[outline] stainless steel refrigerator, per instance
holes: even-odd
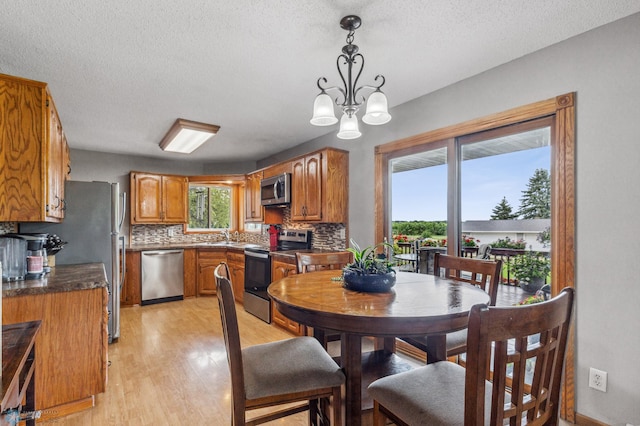
[[[119,183],[95,182],[67,181],[65,185],[65,217],[63,223],[21,223],[18,232],[27,232],[55,234],[68,243],[56,256],[56,265],[76,264],[98,262],[104,263],[109,287],[109,299],[108,303],[109,317],[108,325],[109,335],[109,343],[120,337],[120,293],[125,270],[126,237],[121,232],[126,210],[126,194],[119,191]]]

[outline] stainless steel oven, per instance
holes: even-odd
[[[243,302],[245,310],[268,323],[271,323],[270,300],[267,293],[267,288],[271,281],[271,261],[268,249],[256,248],[245,248],[245,275],[244,290],[245,290]]]
[[[249,247],[245,249],[245,274],[244,291],[245,289],[243,304],[246,311],[268,323],[271,323],[271,305],[267,290],[271,282],[271,261],[270,250],[275,251],[295,251],[311,248],[311,238],[312,234],[311,230],[291,229],[289,230],[281,230],[278,235],[278,244],[276,248]]]

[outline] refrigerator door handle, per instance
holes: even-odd
[[[118,233],[120,233],[122,229],[122,225],[123,225],[126,213],[126,194],[127,193],[124,192],[120,193],[121,201],[120,206],[121,204],[120,220],[118,226]]]
[[[123,285],[126,275],[126,237],[124,236],[120,236],[119,239],[121,242],[121,254],[120,258],[121,260],[120,279],[119,284],[120,282],[120,289],[122,289]]]

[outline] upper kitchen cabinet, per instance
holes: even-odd
[[[0,134],[0,180],[4,183],[0,187],[0,221],[17,222],[60,222],[64,217],[64,182],[69,170],[68,147],[59,117],[46,83],[0,74],[0,120],[2,127]]]
[[[130,176],[131,200],[131,224],[185,223],[188,221],[188,206],[187,202],[188,192],[188,182],[185,176],[163,175],[139,172],[131,172]]]
[[[346,223],[348,218],[348,152],[329,148],[321,151],[315,152],[293,160],[292,165],[292,192],[291,215],[293,221],[340,223]]]
[[[261,197],[260,193],[261,189],[260,184],[263,177],[263,172],[261,171],[247,174],[245,182],[245,222],[263,222],[263,209],[261,203]]]
[[[275,165],[267,167],[263,171],[263,178],[267,178],[292,172],[292,163],[288,161],[288,162],[279,163]]]

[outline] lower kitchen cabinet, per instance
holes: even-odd
[[[229,267],[230,278],[233,288],[235,300],[240,303],[243,303],[244,289],[244,282],[245,274],[244,270],[245,266],[245,260],[244,253],[241,252],[227,251],[227,263]]]
[[[209,248],[203,249],[185,248],[183,253],[184,269],[184,298],[216,295],[216,286],[214,276],[214,270],[222,262],[227,262],[230,270],[230,277],[232,282],[236,300],[241,303],[243,302],[244,284],[244,253],[220,248]],[[122,286],[121,299],[121,306],[132,306],[141,304],[141,250],[127,250],[125,279]]]
[[[2,324],[10,324],[41,320],[41,328],[36,337],[35,382],[36,410],[43,410],[41,421],[47,420],[90,408],[94,405],[94,396],[105,391],[107,378],[108,315],[107,311],[108,295],[106,287],[99,287],[85,290],[65,291],[7,297],[2,298]]]
[[[226,249],[199,249],[197,259],[197,296],[206,296],[217,294],[214,273],[215,268],[222,262],[226,262],[227,258]]]
[[[196,297],[197,285],[197,253],[196,249],[184,249],[183,253],[184,267],[183,266],[184,274],[184,298],[192,297]]]
[[[291,260],[284,258],[280,259],[274,256],[272,259],[272,282],[277,280],[297,273],[297,268],[295,262],[295,258]],[[305,331],[305,327],[296,322],[291,320],[279,312],[272,301],[272,313],[271,318],[273,323],[297,335],[302,335]]]
[[[122,284],[121,297],[121,306],[127,306],[140,305],[141,301],[141,251],[126,250],[126,268],[124,280]]]

